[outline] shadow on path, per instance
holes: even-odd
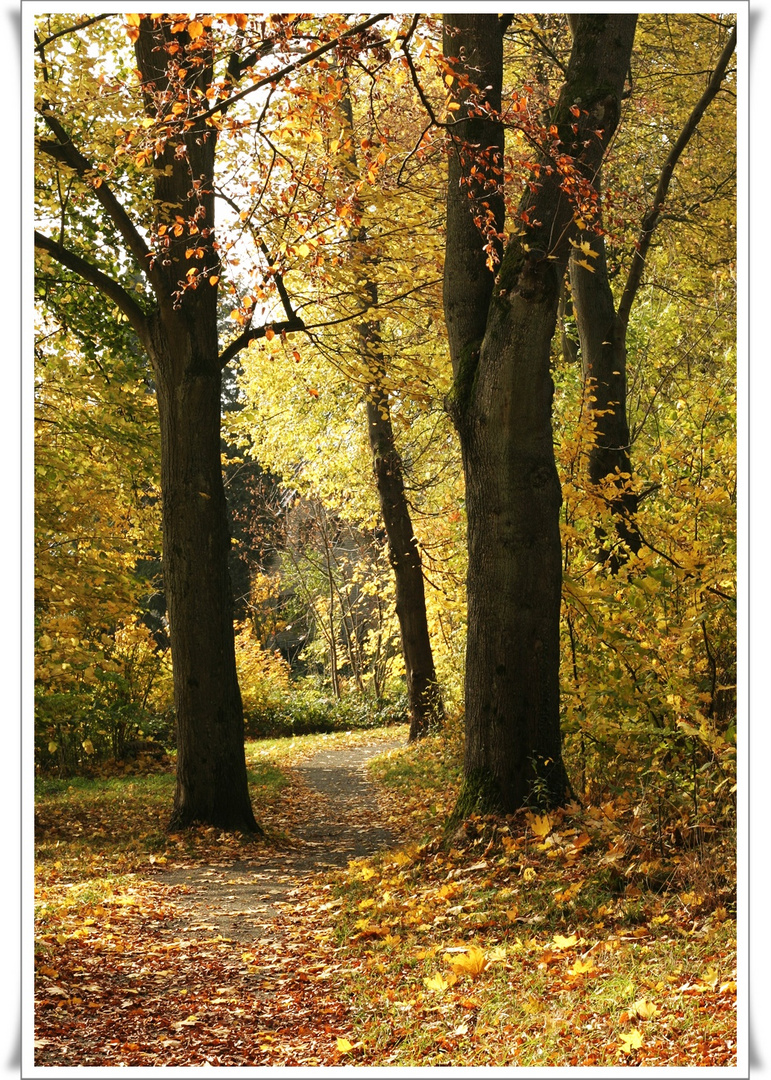
[[[293,831],[296,846],[288,850],[214,866],[175,869],[158,873],[154,879],[165,884],[183,886],[185,891],[174,899],[180,916],[169,927],[190,938],[218,935],[244,943],[275,937],[273,922],[292,890],[327,869],[343,868],[352,860],[398,844],[400,838],[380,822],[375,789],[366,776],[366,761],[403,744],[382,742],[375,745],[320,752],[294,769],[307,793],[313,817]]]

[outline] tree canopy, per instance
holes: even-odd
[[[244,723],[290,684],[396,703],[404,692],[414,718],[425,690],[413,693],[398,561],[408,554],[420,584],[437,717],[466,718],[468,809],[480,798],[505,809],[558,802],[619,769],[638,785],[637,753],[677,811],[698,801],[698,780],[675,792],[673,760],[688,773],[691,748],[728,778],[735,744],[736,359],[735,72],[731,16],[680,13],[630,17],[535,15],[434,17],[413,15],[53,15],[36,18],[36,138],[37,752],[41,768],[78,769],[121,750],[121,740],[141,730],[179,748],[175,819],[253,828],[243,757]],[[249,618],[234,631],[232,560],[249,543],[256,554],[239,601]],[[404,534],[389,527],[386,482],[397,478]],[[604,371],[602,309],[619,331]],[[255,462],[270,481],[238,485]]]

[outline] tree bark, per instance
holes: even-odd
[[[566,81],[550,120],[560,140],[542,155],[540,175],[532,177],[519,206],[517,228],[504,253],[497,278],[485,256],[476,219],[491,209],[500,235],[504,216],[487,193],[498,188],[503,129],[494,112],[481,121],[473,90],[460,96],[459,122],[454,126],[448,198],[445,304],[455,380],[450,405],[460,436],[466,483],[469,563],[464,782],[455,813],[462,816],[476,809],[512,812],[527,805],[543,808],[564,803],[569,786],[561,755],[559,700],[559,625],[561,594],[560,487],[555,461],[551,420],[553,387],[549,370],[551,345],[577,208],[567,193],[569,179],[586,198],[620,114],[620,101],[634,37],[636,15],[579,15]],[[498,109],[502,82],[502,30],[496,15],[445,16],[445,55],[461,58],[452,67],[483,89],[489,108]],[[477,170],[472,183],[467,164],[472,158]]]
[[[575,253],[570,261],[570,279],[580,343],[584,380],[588,390],[588,404],[594,420],[595,436],[589,455],[589,479],[591,484],[604,489],[603,495],[614,517],[616,533],[623,546],[609,548],[607,535],[598,528],[597,535],[602,544],[598,557],[615,573],[624,562],[628,551],[638,554],[643,542],[634,522],[640,495],[634,490],[627,408],[627,356],[626,339],[631,309],[642,281],[648,251],[656,228],[660,220],[674,170],[705,112],[719,91],[735,48],[737,31],[734,27],[726,42],[704,90],[691,112],[662,167],[652,205],[644,217],[627,279],[617,310],[609,281],[604,240],[601,235],[591,236],[591,246],[599,256],[591,261],[593,272],[580,265]]]
[[[174,805],[170,828],[181,828],[199,822],[227,829],[258,830],[249,798],[245,758],[243,714],[235,661],[231,583],[228,566],[230,542],[220,458],[221,375],[217,357],[216,324],[206,327],[203,319],[170,338],[164,327],[156,326],[153,365],[158,373],[157,390],[161,435],[161,469],[164,585],[167,598],[173,669],[178,751]]]
[[[219,262],[214,245],[214,177],[216,132],[199,120],[183,135],[169,137],[154,170],[156,231],[166,224],[167,245],[156,274],[159,281],[158,312],[150,318],[150,357],[156,377],[161,434],[161,470],[164,582],[168,602],[177,730],[177,775],[171,828],[181,828],[200,822],[225,828],[258,831],[249,796],[244,747],[243,711],[235,663],[232,592],[228,563],[230,539],[222,472],[220,424],[222,366],[218,350],[216,269]],[[166,47],[170,39],[168,24],[142,17],[135,48],[148,115],[155,119],[168,86]],[[212,78],[211,57],[204,43],[191,58],[188,89],[206,89]],[[188,46],[187,34],[174,34],[175,45]],[[184,222],[180,236],[174,235],[173,224]]]
[[[604,238],[594,234],[590,243],[598,258],[591,259],[592,271],[580,265],[575,254],[570,259],[570,278],[574,312],[580,341],[582,368],[587,404],[594,426],[593,441],[589,451],[588,470],[589,482],[601,493],[613,515],[616,533],[623,546],[611,545],[606,532],[598,527],[597,538],[601,546],[597,556],[615,574],[631,552],[637,555],[641,546],[641,539],[634,525],[639,499],[633,486],[629,428],[627,414],[626,335],[617,318],[607,270]]]

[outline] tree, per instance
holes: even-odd
[[[240,91],[234,91],[232,49],[224,54],[212,28],[215,17],[127,16],[139,78],[145,120],[130,111],[136,100],[127,83],[116,89],[103,72],[93,100],[104,90],[118,115],[127,110],[133,127],[127,133],[104,108],[95,134],[86,122],[83,109],[66,118],[60,106],[81,91],[66,81],[78,67],[88,81],[94,54],[77,42],[71,66],[48,60],[47,47],[71,31],[76,35],[96,20],[57,29],[37,44],[40,74],[38,155],[54,167],[53,193],[41,190],[42,216],[50,230],[34,234],[38,251],[82,279],[101,293],[104,316],[127,320],[151,360],[160,417],[164,584],[169,612],[178,746],[177,779],[171,827],[184,827],[198,821],[226,828],[259,831],[249,799],[244,751],[243,711],[235,664],[232,599],[228,570],[229,534],[221,465],[220,423],[222,367],[253,339],[275,331],[273,326],[249,327],[221,351],[218,332],[218,286],[224,262],[214,231],[215,179],[219,129],[226,111],[256,87],[269,86],[335,46],[336,36]],[[275,15],[249,64],[291,43],[293,27]],[[99,224],[82,209],[84,193],[91,196],[101,215]],[[356,27],[341,27],[340,37],[365,28],[384,16],[375,16]],[[246,16],[223,16],[228,26],[246,27]],[[120,159],[138,148],[130,169],[120,172]],[[289,318],[278,330],[302,326],[301,320]],[[67,228],[79,219],[86,231]],[[124,183],[132,194],[118,197]],[[229,68],[217,79],[217,67]],[[142,215],[139,225],[130,212]]]
[[[615,302],[609,278],[604,237],[600,227],[583,245],[588,250],[574,249],[570,262],[570,283],[580,344],[584,379],[587,384],[588,407],[594,423],[594,440],[587,458],[590,483],[601,490],[613,516],[617,535],[625,547],[612,553],[606,548],[601,555],[615,572],[626,556],[625,551],[639,552],[642,540],[634,521],[640,496],[633,483],[627,403],[627,337],[632,306],[643,279],[647,257],[655,231],[663,216],[674,171],[708,107],[719,91],[735,48],[736,32],[735,26],[728,36],[705,88],[674,141],[659,174],[650,204],[643,218],[619,301]]]
[[[358,294],[362,317],[358,327],[359,348],[366,373],[366,417],[375,480],[381,513],[388,541],[389,558],[396,584],[396,603],[411,719],[409,741],[414,741],[440,726],[444,719],[444,708],[436,674],[427,619],[422,559],[411,516],[405,488],[403,464],[396,444],[387,389],[387,361],[383,345],[381,319],[368,314],[379,310],[379,293],[376,275],[377,249],[368,236],[365,222],[361,220],[352,237],[360,278]],[[342,125],[340,139],[351,147],[348,156],[354,176],[359,173],[355,149],[352,99],[347,78],[341,105]],[[360,201],[357,197],[356,205],[361,218]]]
[[[478,807],[513,811],[526,804],[555,805],[564,801],[568,784],[561,756],[559,696],[559,637],[561,593],[560,486],[555,461],[551,423],[552,385],[549,362],[563,277],[579,224],[593,217],[596,197],[593,182],[618,121],[636,26],[635,15],[578,15],[571,56],[560,97],[546,120],[541,146],[504,250],[502,81],[504,21],[492,14],[445,15],[444,50],[452,89],[444,299],[454,379],[451,405],[460,436],[466,484],[469,559],[464,784],[458,803],[459,814]]]

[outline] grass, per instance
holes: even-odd
[[[538,817],[524,812],[508,818],[472,817],[446,842],[442,830],[458,790],[461,765],[457,739],[439,736],[387,751],[369,764],[379,787],[380,816],[408,840],[404,848],[352,863],[346,871],[318,877],[300,887],[282,923],[281,981],[288,977],[287,958],[295,967],[296,1003],[307,1004],[315,986],[323,987],[326,1004],[340,1018],[326,1039],[325,1064],[502,1067],[730,1066],[735,1061],[736,938],[733,851],[729,836],[721,834],[701,849],[661,848],[660,832],[652,849],[638,809],[622,799]],[[70,967],[75,978],[97,930],[109,955],[131,940],[166,948],[152,937],[175,914],[172,900],[152,875],[154,866],[216,866],[242,857],[251,840],[205,828],[170,837],[164,830],[173,795],[173,775],[37,782],[39,971],[53,984]],[[249,778],[256,814],[274,836],[280,835],[288,808],[297,811],[298,790],[291,785],[291,768],[318,750],[380,741],[406,743],[406,728],[307,736],[246,744]],[[238,953],[225,941],[197,945],[205,962],[238,964]],[[352,1047],[334,1050],[341,1034]],[[313,1055],[321,1045],[311,1032]]]
[[[370,762],[371,772],[390,789],[383,797],[388,808],[401,808],[401,824],[414,839],[411,848],[354,864],[336,880],[337,905],[325,924],[330,947],[349,958],[346,979],[339,984],[352,1016],[353,1057],[358,1065],[616,1067],[626,1065],[730,1065],[736,1049],[736,937],[733,852],[729,837],[699,852],[648,852],[640,845],[641,825],[630,805],[605,803],[602,808],[575,806],[545,818],[523,813],[504,819],[472,818],[454,835],[450,849],[442,843],[441,823],[452,808],[459,777],[459,757],[446,740],[438,738]]]

